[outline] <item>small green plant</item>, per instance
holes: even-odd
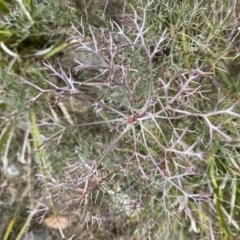
[[[39,90],[39,94],[29,101],[32,106],[42,95],[53,93],[57,105],[62,99],[77,98],[87,103],[95,121],[86,120],[68,127],[46,112],[47,119],[40,121],[39,126],[58,129],[56,133],[49,135],[42,146],[46,146],[56,141],[55,147],[61,151],[62,141],[64,134],[75,129],[84,133],[75,150],[80,157],[74,159],[68,158],[69,167],[56,179],[49,171],[46,177],[49,181],[49,192],[64,203],[63,210],[81,216],[81,221],[87,224],[97,223],[100,227],[104,226],[120,228],[123,223],[122,231],[128,225],[132,226],[128,236],[134,236],[138,239],[166,239],[177,229],[183,231],[182,222],[188,224],[195,233],[204,232],[203,222],[207,227],[206,210],[214,197],[216,209],[211,214],[217,213],[220,223],[226,234],[220,233],[231,238],[238,226],[233,218],[233,205],[230,211],[229,224],[226,223],[227,209],[220,203],[224,200],[220,188],[226,172],[216,160],[221,142],[230,143],[239,139],[237,134],[230,130],[228,123],[238,122],[240,117],[239,110],[239,101],[221,87],[225,84],[229,91],[235,89],[220,66],[223,62],[225,50],[219,51],[219,55],[213,54],[211,49],[213,39],[218,37],[220,46],[227,36],[221,35],[228,29],[215,29],[212,22],[200,23],[204,26],[194,26],[194,20],[202,17],[209,18],[205,13],[206,7],[198,3],[193,9],[192,13],[185,15],[190,19],[183,22],[174,18],[168,19],[168,23],[156,24],[152,15],[157,8],[167,11],[176,11],[179,17],[188,10],[180,4],[172,6],[148,2],[139,13],[134,10],[134,16],[125,18],[120,25],[114,22],[111,23],[112,29],[86,27],[83,22],[71,26],[76,33],[68,40],[76,45],[76,67],[66,72],[59,62],[59,71],[48,62],[43,63],[56,78],[55,82],[47,80],[48,88],[41,88],[22,76],[23,82]],[[213,30],[207,39],[205,37],[208,27]],[[102,125],[107,126],[102,130],[97,129]],[[229,229],[229,225],[234,228],[232,234]],[[225,23],[230,14],[226,13]],[[158,16],[162,21],[166,15],[162,16]],[[212,48],[216,52],[219,45]],[[211,8],[215,11],[216,4]]]

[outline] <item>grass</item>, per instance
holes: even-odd
[[[239,169],[239,98],[238,41],[239,37],[238,2],[234,1],[187,1],[134,1],[130,3],[123,1],[121,6],[123,17],[115,14],[118,4],[113,1],[106,5],[91,1],[80,4],[59,1],[7,3],[0,1],[0,10],[3,14],[0,24],[1,50],[0,54],[1,68],[1,125],[0,150],[2,158],[1,197],[4,224],[0,231],[4,239],[18,239],[36,233],[39,226],[54,239],[66,238],[89,239],[91,235],[96,239],[225,239],[236,239],[239,233],[239,191],[238,187]],[[109,15],[115,22],[108,20]]]

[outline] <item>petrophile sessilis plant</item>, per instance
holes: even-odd
[[[214,19],[221,18],[222,22],[216,30],[207,8],[208,4],[203,2],[192,5],[157,3],[153,1],[133,10],[133,14],[122,18],[120,23],[110,22],[108,28],[94,28],[81,22],[77,25],[71,25],[75,33],[67,39],[75,48],[75,67],[66,71],[63,63],[59,62],[59,66],[55,67],[48,62],[43,63],[55,78],[55,81],[47,79],[48,89],[42,89],[23,77],[23,82],[39,90],[38,96],[30,100],[31,104],[40,100],[42,95],[51,93],[55,98],[55,104],[70,98],[85,100],[92,117],[69,126],[58,122],[49,112],[46,119],[40,122],[40,126],[58,128],[57,132],[46,139],[44,146],[55,144],[61,152],[61,141],[64,137],[65,132],[77,129],[81,132],[83,140],[76,147],[79,157],[75,159],[68,159],[69,166],[62,175],[49,186],[53,195],[64,199],[65,210],[80,215],[82,220],[88,223],[96,222],[101,226],[107,223],[111,226],[119,221],[131,224],[138,224],[134,233],[140,237],[149,236],[153,238],[167,236],[165,230],[160,228],[160,222],[171,225],[171,220],[182,222],[185,216],[191,229],[196,233],[200,231],[198,224],[200,213],[216,196],[215,173],[213,161],[220,143],[232,142],[238,138],[237,134],[229,129],[228,123],[239,121],[239,100],[229,92],[233,87],[221,67],[223,63],[222,54],[226,54],[223,43],[227,41],[227,31],[236,24],[227,12],[216,13]],[[212,11],[216,10],[217,3],[212,4]],[[218,39],[215,46],[213,44],[214,38]],[[224,217],[220,221],[225,224]],[[51,174],[48,179],[51,183]],[[220,210],[216,214],[222,214]]]

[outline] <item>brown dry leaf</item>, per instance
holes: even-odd
[[[61,229],[65,229],[71,227],[71,223],[67,218],[59,216],[51,216],[47,218],[44,221],[44,222],[49,228],[58,229],[60,227]]]

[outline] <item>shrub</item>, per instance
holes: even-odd
[[[226,153],[225,144],[233,142],[238,136],[228,125],[239,120],[239,103],[234,94],[235,86],[221,66],[226,66],[224,60],[227,53],[232,60],[237,56],[222,45],[228,41],[232,43],[233,39],[228,38],[231,30],[235,28],[235,22],[228,12],[223,11],[223,4],[217,12],[218,2],[212,4],[213,18],[207,8],[207,4],[203,1],[193,6],[189,4],[167,4],[156,1],[145,5],[134,11],[134,17],[127,16],[120,24],[111,21],[111,29],[87,27],[82,21],[79,26],[73,25],[75,33],[68,41],[76,46],[76,67],[67,72],[59,62],[59,71],[48,62],[43,63],[56,78],[56,82],[46,80],[50,87],[43,90],[25,78],[21,79],[41,92],[29,102],[33,103],[41,96],[49,92],[53,94],[56,100],[56,105],[64,99],[80,99],[88,105],[88,111],[94,115],[69,126],[63,124],[47,113],[48,120],[42,120],[39,126],[59,128],[59,131],[48,137],[43,146],[56,141],[55,147],[61,151],[62,141],[65,133],[74,129],[84,133],[75,150],[79,157],[67,159],[69,165],[59,177],[55,178],[52,173],[48,171],[49,190],[54,197],[61,200],[63,211],[80,216],[83,223],[90,224],[98,223],[98,226],[116,227],[121,231],[131,229],[124,234],[141,239],[164,239],[171,236],[171,232],[177,229],[186,229],[180,225],[186,223],[195,233],[204,232],[205,227],[210,223],[209,231],[213,231],[214,216],[211,220],[202,219],[208,214],[217,213],[222,229],[228,236],[232,236],[226,218],[233,229],[239,229],[233,218],[234,205],[230,204],[222,205],[223,197],[220,193],[221,179],[226,177],[226,169],[220,167],[218,161],[222,156],[221,150]],[[207,205],[214,209],[208,211]],[[220,17],[220,23],[214,23]]]

